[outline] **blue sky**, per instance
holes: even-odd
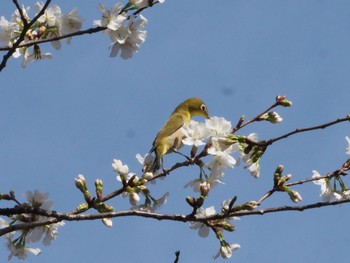
[[[19,59],[11,59],[0,75],[0,146],[1,192],[14,190],[19,199],[25,191],[37,189],[49,193],[57,211],[70,211],[84,200],[74,185],[74,179],[79,173],[85,176],[92,191],[95,178],[103,179],[106,194],[119,187],[111,166],[113,158],[120,159],[133,171],[139,173],[141,168],[135,157],[136,153],[144,153],[148,151],[157,132],[177,104],[190,97],[201,97],[206,103],[211,115],[222,116],[236,124],[240,116],[252,117],[273,103],[276,95],[285,95],[294,103],[293,107],[276,109],[285,120],[277,125],[258,123],[241,130],[240,134],[258,133],[261,139],[269,139],[295,129],[323,123],[349,115],[350,51],[350,2],[345,0],[321,0],[209,1],[167,0],[164,4],[155,6],[143,13],[149,21],[147,26],[148,36],[140,51],[130,60],[108,57],[109,39],[101,33],[74,38],[70,45],[63,44],[61,50],[55,52],[49,44],[41,45],[42,50],[53,52],[54,59],[37,62],[22,70]],[[176,249],[181,251],[180,262],[211,262],[219,246],[212,232],[207,239],[200,238],[187,224],[136,218],[117,218],[112,229],[108,229],[99,222],[68,222],[50,248],[37,244],[43,250],[40,256],[29,256],[26,262],[173,262]],[[265,262],[282,260],[286,262],[335,262],[343,260],[350,238],[347,232],[349,212],[346,205],[302,212],[288,212],[260,216],[244,217],[236,223],[237,232],[226,234],[226,241],[242,245],[229,261],[242,262]],[[277,165],[284,164],[286,173],[293,174],[293,181],[310,177],[314,168],[322,174],[338,169],[349,156],[345,156],[346,136],[350,136],[349,123],[344,123],[324,130],[296,135],[273,145],[262,159],[261,178],[255,179],[240,167],[226,173],[225,182],[210,193],[206,206],[214,205],[218,210],[222,201],[237,194],[239,202],[259,199],[272,185],[272,175]],[[169,213],[185,213],[189,211],[183,198],[194,193],[182,186],[197,175],[197,169],[180,169],[150,188],[156,197],[170,191],[168,203],[158,212]],[[101,18],[95,1],[54,1],[65,13],[77,6],[84,20],[83,29],[92,27],[92,20]],[[302,205],[319,201],[319,187],[310,184],[296,188],[303,197]],[[277,194],[265,202],[262,207],[292,205],[286,194]],[[116,199],[110,202],[118,211],[130,208],[127,199]],[[12,2],[0,4],[0,14],[9,18],[13,10]],[[6,261],[8,253],[1,240],[0,261]],[[165,156],[165,164],[182,160],[180,156]],[[115,1],[103,1],[110,7]],[[2,201],[1,207],[8,205]]]

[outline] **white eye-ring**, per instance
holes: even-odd
[[[200,108],[202,111],[206,111],[206,105],[204,104],[203,103],[200,107]]]

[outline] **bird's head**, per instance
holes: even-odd
[[[209,115],[208,110],[206,105],[201,99],[197,98],[190,98],[184,102],[188,108],[188,110],[191,116],[202,116],[208,119],[209,119]]]

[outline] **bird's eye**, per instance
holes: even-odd
[[[200,108],[202,111],[206,111],[206,105],[204,104],[203,103],[200,107]]]

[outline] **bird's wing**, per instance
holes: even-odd
[[[161,129],[158,133],[153,143],[153,146],[155,146],[158,143],[156,143],[159,138],[164,138],[172,135],[173,134],[182,127],[183,127],[184,123],[184,119],[182,115],[177,113],[175,113],[171,115],[169,119]],[[151,150],[152,152],[154,149],[154,147]]]
[[[184,124],[184,119],[182,115],[176,113],[172,115],[163,127],[160,132],[162,132],[162,135],[166,137],[171,135],[181,128]]]

